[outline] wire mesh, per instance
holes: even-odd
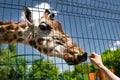
[[[120,0],[0,0],[0,21],[11,21],[20,22],[22,17],[22,12],[23,6],[27,6],[35,9],[32,9],[32,11],[37,13],[41,12],[40,9],[44,9],[45,6],[49,7],[50,5],[50,10],[54,11],[56,15],[55,19],[61,22],[63,30],[82,48],[88,53],[89,56],[92,51],[93,51],[101,55],[107,50],[116,51],[120,46],[120,26],[119,28],[120,22]],[[78,67],[72,66],[67,65],[67,64],[63,59],[59,59],[55,57],[50,57],[47,55],[42,54],[33,48],[23,44],[17,44],[14,46],[16,47],[12,46],[14,48],[13,51],[9,48],[9,43],[5,45],[4,46],[1,42],[1,48],[0,53],[1,51],[0,58],[0,79],[17,80],[15,79],[26,80],[91,80],[95,80],[90,78],[90,71],[91,73],[89,66],[90,62],[89,59],[81,64],[80,63]],[[37,7],[41,5],[41,3],[45,5],[42,5],[42,8]],[[116,62],[117,66],[120,62]],[[42,15],[40,15],[36,17],[40,17]],[[109,56],[106,56],[106,60],[107,58]],[[94,75],[94,79],[95,77],[97,75]],[[116,74],[120,74],[119,72]],[[95,69],[92,70],[95,71]],[[76,71],[79,70],[78,72]]]

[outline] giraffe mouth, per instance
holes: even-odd
[[[85,51],[85,53],[81,55],[80,53],[75,55],[71,54],[68,54],[64,55],[64,58],[68,65],[76,65],[87,60],[87,53]]]

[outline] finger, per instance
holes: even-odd
[[[96,53],[95,52],[91,52],[92,55],[96,55]]]
[[[96,60],[94,58],[90,58],[91,62],[92,61]]]
[[[90,56],[90,57],[95,58],[97,55],[98,57],[98,54],[94,52],[92,52]]]
[[[89,57],[92,58],[96,57],[95,56],[95,54],[91,53]]]
[[[95,59],[94,58],[90,58],[91,63],[94,63],[95,61]]]

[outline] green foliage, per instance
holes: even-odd
[[[73,71],[67,70],[66,70],[62,73],[59,74],[59,79],[57,80],[89,80],[89,76],[88,75],[91,70],[91,68],[89,64],[85,63],[78,65],[75,66]]]
[[[10,79],[15,80],[17,78],[18,79],[22,79],[22,75],[21,75],[23,72],[24,74],[25,66],[24,65],[20,65],[15,66],[16,62],[17,61],[21,61],[20,62],[19,64],[22,62],[25,62],[25,59],[23,58],[19,58],[19,60],[18,60],[14,57],[14,58],[11,57],[16,55],[16,54],[15,50],[11,50],[3,48],[0,54],[0,79],[4,80],[5,79]],[[14,48],[12,49],[17,49],[15,47],[17,46],[14,45],[10,47]],[[20,72],[21,74],[18,73],[16,72]],[[19,68],[21,69],[18,69]]]
[[[113,68],[113,64],[115,59],[114,55],[115,57],[114,51],[109,50],[105,50],[107,51],[103,52],[102,57],[102,59],[104,63],[108,68],[112,69]]]
[[[74,71],[76,74],[89,73],[91,69],[89,65],[87,63],[83,63],[85,64],[76,65],[74,69]]]
[[[95,72],[99,71],[98,67],[94,66],[96,65],[91,64],[87,65],[90,67],[90,72]]]
[[[120,49],[118,49],[114,51],[108,50],[107,50],[104,52],[103,52],[102,56],[103,62],[105,65],[106,66],[111,69],[115,69],[116,73],[116,75],[120,77],[120,66],[119,68],[120,64]]]
[[[16,46],[14,45],[9,45],[9,48],[8,49],[4,48],[1,50],[0,57],[0,80],[10,79],[11,80],[25,80],[23,79],[32,80],[89,80],[89,75],[88,77],[89,72],[96,72],[98,70],[95,66],[91,64],[85,63],[78,65],[75,66],[73,71],[67,70],[66,69],[63,73],[59,72],[58,67],[56,67],[56,65],[51,61],[50,60],[38,59],[35,60],[30,63],[23,57],[18,56],[16,50]],[[28,65],[29,63],[29,67]]]
[[[33,63],[33,64],[30,71],[31,75],[30,73],[29,76],[30,80],[32,78],[37,78],[41,80],[57,80],[58,72],[58,68],[54,65],[52,61],[48,60],[40,60],[36,59]]]
[[[9,51],[15,54],[17,53],[16,49],[17,51],[16,46],[17,45],[13,44],[11,45],[10,43],[8,46]]]
[[[57,80],[76,80],[75,75],[74,77],[73,71],[65,70],[64,72],[59,74],[59,79]]]
[[[59,74],[59,79],[57,80],[89,80],[88,74],[84,73],[79,73],[76,71],[77,72],[66,70],[64,72]],[[77,73],[79,74],[76,74]]]
[[[4,48],[1,50],[0,57],[0,80],[8,80],[6,79],[15,80],[25,80],[23,79],[32,80],[36,79],[39,80],[57,80],[58,73],[58,69],[53,62],[48,60],[38,59],[35,60],[31,63],[29,64],[32,64],[31,67],[28,67],[28,61],[23,57],[18,56],[16,50],[16,46],[14,45],[9,45],[8,47],[10,48],[6,49],[8,48]]]

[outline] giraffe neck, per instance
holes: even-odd
[[[47,36],[50,38],[47,39],[43,37],[39,37],[38,39],[37,34],[32,35],[34,34],[33,33],[31,29],[32,28],[27,28],[29,29],[25,30],[27,25],[24,26],[22,25],[27,23],[17,23],[11,22],[7,22],[5,23],[0,23],[0,43],[3,44],[16,44],[18,43],[28,45],[36,49],[40,52],[45,53],[43,54],[48,54],[50,56],[56,56],[61,57],[61,53],[63,52],[58,51],[60,47],[59,44],[61,43],[57,42],[53,42],[56,40],[52,37]],[[55,53],[56,55],[53,54]]]
[[[25,22],[16,23],[12,22],[8,22],[10,23],[0,23],[0,43],[3,44],[15,44],[19,43],[31,46],[36,49],[40,52],[41,52],[50,56],[55,56],[61,58],[63,58],[63,54],[66,54],[64,53],[68,54],[68,51],[72,52],[71,54],[77,53],[79,52],[79,48],[76,44],[74,43],[73,42],[71,38],[70,40],[70,37],[63,36],[65,37],[62,36],[64,35],[58,36],[59,34],[56,33],[53,37],[49,35],[50,36],[43,37],[35,33],[35,30],[34,33],[32,31],[37,29],[33,29],[29,27],[26,27],[29,25]],[[78,48],[78,50],[77,48],[74,52],[73,48],[76,47]],[[82,51],[83,53],[85,52],[83,51]],[[53,35],[52,33],[51,35]]]
[[[4,22],[6,23],[0,23],[0,43],[3,44],[13,44],[20,43],[25,44],[26,41],[25,36],[26,38],[25,34],[24,36],[25,32],[27,33],[25,30],[28,28],[25,26],[27,26],[27,23],[23,22],[24,23],[20,22],[22,23],[8,22]],[[22,24],[26,24],[26,25],[22,26],[24,25]]]

